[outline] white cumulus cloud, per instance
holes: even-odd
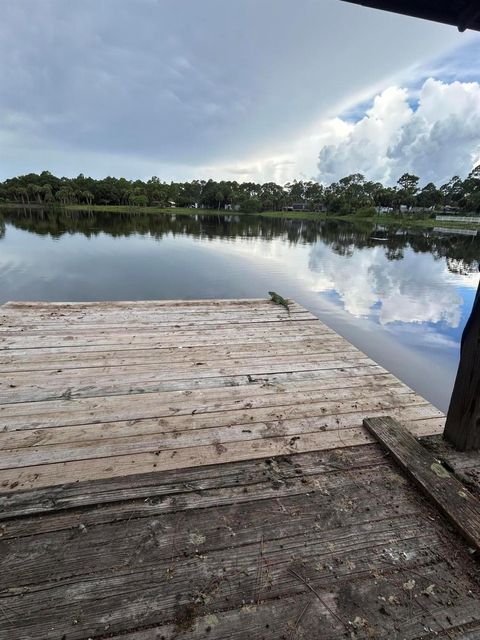
[[[429,77],[418,92],[391,86],[375,97],[372,105],[357,122],[345,122],[346,126],[338,137],[321,148],[319,154],[319,179],[327,183],[353,172],[363,172],[367,178],[393,184],[403,172],[408,171],[420,176],[423,182],[444,183],[455,174],[466,175],[480,159],[480,84],[476,82],[456,82],[447,83]]]

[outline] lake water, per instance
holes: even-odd
[[[10,300],[76,301],[265,297],[270,289],[297,301],[440,408],[446,411],[457,365],[460,337],[471,307],[479,278],[480,237],[451,232],[395,229],[335,222],[316,222],[233,215],[198,216],[72,212],[6,211],[0,215],[0,303]]]

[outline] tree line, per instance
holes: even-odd
[[[107,205],[175,207],[198,207],[212,209],[234,208],[244,212],[278,211],[292,207],[313,211],[323,210],[339,214],[350,214],[380,206],[388,210],[429,209],[469,212],[480,212],[480,164],[465,179],[455,176],[439,187],[431,182],[420,188],[420,178],[410,173],[403,174],[394,186],[384,186],[379,182],[369,181],[360,173],[349,175],[327,186],[314,181],[295,180],[282,185],[271,182],[262,183],[229,181],[197,180],[186,182],[165,182],[154,176],[147,181],[110,177],[95,179],[81,174],[74,178],[58,177],[47,171],[38,174],[32,173],[7,179],[0,183],[0,202],[14,202],[26,205]]]

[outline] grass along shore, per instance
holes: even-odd
[[[336,220],[352,222],[364,222],[405,227],[414,227],[431,229],[436,227],[480,230],[480,224],[451,221],[436,220],[432,218],[424,218],[412,217],[404,214],[390,215],[381,214],[374,216],[362,216],[358,214],[342,215],[327,213],[300,211],[266,211],[255,213],[246,213],[213,209],[175,208],[167,208],[155,206],[147,206],[143,207],[123,205],[95,205],[75,204],[63,206],[54,205],[53,209],[65,209],[63,210],[113,213],[146,214],[206,215],[216,216],[221,215],[240,215],[256,216],[283,219],[311,220],[315,221]],[[44,205],[33,203],[29,205],[24,205],[16,203],[0,203],[0,209],[45,209]]]

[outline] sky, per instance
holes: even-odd
[[[0,0],[0,179],[43,170],[72,177],[81,173],[98,178],[110,175],[144,179],[156,174],[163,180],[224,179],[286,182],[295,179],[313,179],[328,183],[350,173],[359,172],[392,185],[404,170],[418,174],[423,182],[445,183],[454,173],[464,177],[480,159],[480,33],[460,33],[453,27],[382,12],[334,0],[99,0]]]

